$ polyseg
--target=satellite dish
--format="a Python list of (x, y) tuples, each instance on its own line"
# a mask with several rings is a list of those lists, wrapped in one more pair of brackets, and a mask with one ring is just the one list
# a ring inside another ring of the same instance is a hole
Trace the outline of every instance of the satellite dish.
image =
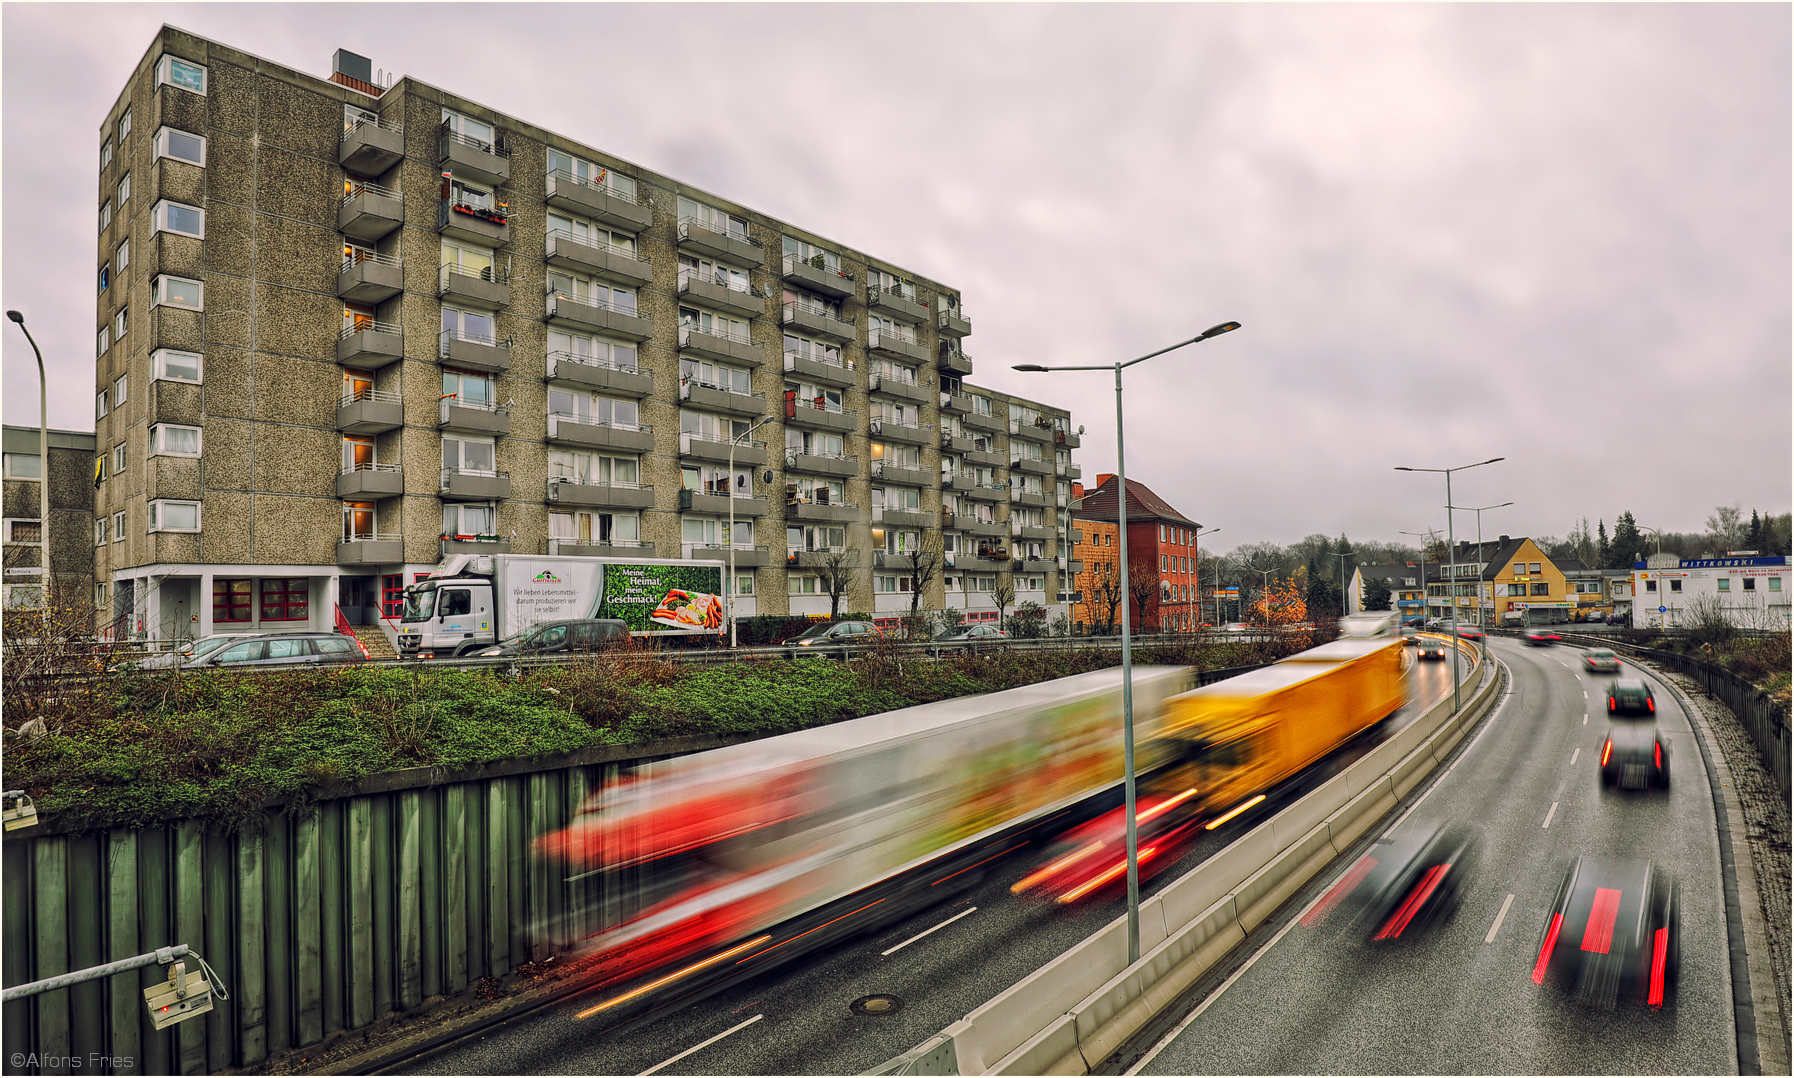
[(769, 469), (764, 472), (762, 481), (765, 483), (771, 483), (773, 479), (773, 472)]
[(1085, 432), (1085, 427), (1081, 424), (1078, 429), (1078, 433), (1081, 437)]

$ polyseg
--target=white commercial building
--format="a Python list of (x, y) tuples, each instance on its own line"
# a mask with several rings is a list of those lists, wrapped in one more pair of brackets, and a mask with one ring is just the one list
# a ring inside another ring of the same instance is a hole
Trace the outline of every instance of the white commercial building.
[(1637, 627), (1679, 627), (1697, 620), (1703, 606), (1720, 611), (1738, 628), (1787, 630), (1790, 626), (1791, 598), (1789, 578), (1794, 575), (1794, 560), (1786, 556), (1759, 556), (1745, 555), (1711, 559), (1684, 559), (1665, 553), (1634, 564), (1632, 575), (1633, 609), (1632, 624)]

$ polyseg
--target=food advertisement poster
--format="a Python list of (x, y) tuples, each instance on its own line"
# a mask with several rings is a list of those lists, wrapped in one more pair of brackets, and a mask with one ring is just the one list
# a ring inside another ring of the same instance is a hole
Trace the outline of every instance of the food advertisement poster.
[(590, 617), (622, 619), (632, 632), (725, 632), (725, 605), (721, 592), (722, 571), (720, 566), (644, 563), (607, 563), (602, 568), (601, 593)]

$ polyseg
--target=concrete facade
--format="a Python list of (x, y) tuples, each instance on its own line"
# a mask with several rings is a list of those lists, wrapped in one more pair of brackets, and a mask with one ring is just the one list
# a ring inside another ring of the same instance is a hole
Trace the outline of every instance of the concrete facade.
[[(92, 590), (95, 543), (93, 528), (95, 440), (91, 433), (49, 430), (49, 548), (55, 591), (60, 601), (70, 605), (86, 598)], [(0, 435), (4, 450), (2, 509), (4, 520), (4, 594), (0, 602), (7, 609), (35, 607), (43, 599), (44, 572), (40, 488), (44, 471), (40, 455), (40, 428), (6, 425)]]
[[(843, 610), (908, 609), (881, 586), (875, 554), (935, 543), (954, 561), (986, 541), (973, 590), (1014, 574), (1019, 600), (1055, 594), (1057, 543), (1010, 535), (1014, 513), (1051, 530), (1075, 472), (1069, 411), (966, 385), (968, 320), (958, 290), (409, 77), (378, 94), (292, 70), (164, 26), (102, 124), (100, 256), (106, 278), (96, 306), (97, 451), (125, 445), (126, 468), (100, 483), (95, 515), (126, 514), (123, 536), (97, 550), (94, 571), (147, 636), (201, 634), (218, 628), (327, 629), (338, 607), (352, 624), (370, 624), (448, 549), (726, 559), (727, 490), (735, 488), (742, 613), (826, 613), (796, 552), (839, 546), (862, 554)], [(950, 569), (925, 588), (924, 606), (942, 607), (967, 574)], [(726, 476), (730, 441), (741, 439), (733, 478)]]

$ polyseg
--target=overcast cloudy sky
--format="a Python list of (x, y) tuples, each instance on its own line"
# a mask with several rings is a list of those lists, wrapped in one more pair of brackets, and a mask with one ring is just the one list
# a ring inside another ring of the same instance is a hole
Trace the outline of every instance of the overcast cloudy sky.
[[(1391, 470), (1508, 458), (1454, 481), (1458, 505), (1518, 504), (1484, 516), (1487, 532), (1563, 535), (1582, 514), (1693, 532), (1717, 503), (1782, 512), (1791, 506), (1790, 13), (1789, 5), (727, 5), (9, 4), (3, 9), (4, 305), (25, 310), (50, 362), (52, 426), (91, 430), (97, 145), (104, 112), (162, 21), (323, 77), (338, 47), (880, 256), (965, 291), (976, 383), (1070, 405), (1088, 432), (1078, 458), (1087, 477), (1113, 470), (1115, 418), (1108, 374), (1016, 374), (1012, 363), (1095, 363), (1135, 357), (1232, 318), (1242, 331), (1136, 366), (1127, 377), (1129, 471), (1196, 520), (1222, 528), (1218, 548), (1320, 532), (1391, 540), (1444, 522), (1442, 481)], [(37, 424), (35, 368), (19, 333), (4, 326), (4, 421)]]

